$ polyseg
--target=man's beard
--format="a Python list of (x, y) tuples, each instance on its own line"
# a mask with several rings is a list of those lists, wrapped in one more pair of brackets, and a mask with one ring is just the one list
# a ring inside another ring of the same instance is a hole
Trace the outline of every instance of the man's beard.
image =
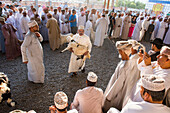
[(82, 34), (84, 33), (79, 33), (80, 36), (84, 35)]

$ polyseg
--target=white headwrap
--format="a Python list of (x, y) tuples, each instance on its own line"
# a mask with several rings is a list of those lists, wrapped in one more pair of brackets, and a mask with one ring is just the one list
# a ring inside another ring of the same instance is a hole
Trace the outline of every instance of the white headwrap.
[(28, 25), (29, 28), (33, 27), (37, 25), (38, 26), (37, 22), (34, 20), (33, 20), (29, 22)]
[[(116, 47), (119, 51), (120, 48), (122, 50), (129, 56), (131, 53), (132, 44), (128, 44), (130, 43), (127, 41), (117, 41), (116, 43)], [(120, 58), (121, 58), (120, 54), (119, 57)]]

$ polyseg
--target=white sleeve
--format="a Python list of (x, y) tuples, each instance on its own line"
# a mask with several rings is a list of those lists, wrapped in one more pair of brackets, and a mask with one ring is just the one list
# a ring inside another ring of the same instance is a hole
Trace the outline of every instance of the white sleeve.
[(30, 45), (31, 41), (31, 37), (27, 36), (26, 36), (24, 40), (24, 41), (21, 46), (22, 60), (24, 62), (28, 61), (27, 55), (26, 52), (27, 47)]
[(78, 109), (79, 103), (78, 99), (78, 95), (81, 90), (78, 90), (75, 95), (73, 102), (72, 109)]
[[(137, 64), (138, 69), (141, 71), (141, 74), (153, 74), (152, 64), (148, 66), (145, 65), (144, 61), (144, 59), (141, 63)], [(138, 58), (137, 63), (139, 60)]]
[(88, 38), (88, 51), (91, 52), (92, 46), (92, 44), (89, 37)]
[(41, 34), (40, 33), (40, 37), (38, 37), (39, 41), (42, 42), (43, 40), (43, 38)]

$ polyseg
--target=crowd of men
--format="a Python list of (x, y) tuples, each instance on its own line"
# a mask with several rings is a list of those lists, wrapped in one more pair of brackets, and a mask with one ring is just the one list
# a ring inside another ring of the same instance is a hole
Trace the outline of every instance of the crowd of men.
[[(57, 92), (54, 98), (55, 106), (50, 106), (49, 109), (52, 113), (103, 113), (146, 113), (154, 112), (157, 113), (169, 113), (170, 109), (170, 51), (170, 28), (170, 17), (167, 15), (152, 16), (152, 14), (147, 14), (147, 12), (137, 12), (133, 11), (125, 12), (116, 12), (113, 10), (110, 12), (104, 9), (101, 12), (94, 9), (89, 10), (85, 7), (80, 8), (80, 11), (73, 9), (72, 10), (67, 7), (58, 7), (53, 9), (53, 7), (43, 7), (39, 4), (38, 11), (32, 4), (28, 10), (22, 6), (17, 7), (15, 5), (5, 5), (0, 2), (0, 49), (2, 53), (5, 53), (7, 60), (13, 60), (22, 54), (22, 59), (23, 63), (27, 64), (28, 72), (28, 80), (37, 83), (44, 83), (45, 71), (45, 67), (43, 61), (43, 50), (41, 44), (42, 41), (49, 41), (50, 47), (53, 51), (57, 49), (61, 46), (61, 35), (73, 34), (73, 38), (75, 42), (86, 47), (87, 49), (83, 56), (90, 53), (93, 45), (101, 47), (106, 37), (113, 38), (120, 38), (125, 41), (120, 41), (121, 47), (116, 46), (121, 58), (121, 60), (112, 76), (104, 93), (103, 93), (102, 89), (95, 87), (98, 78), (96, 74), (92, 72), (89, 72), (86, 81), (87, 87), (76, 92), (73, 102), (70, 107), (71, 111), (67, 111), (68, 103), (68, 96), (63, 92)], [(85, 63), (82, 58), (77, 57), (72, 49), (69, 50), (72, 52), (68, 71), (71, 77), (77, 76), (79, 71), (85, 72)], [(137, 41), (151, 41), (153, 49), (147, 52), (144, 48), (140, 50), (141, 46)], [(131, 38), (135, 40), (127, 40)]]

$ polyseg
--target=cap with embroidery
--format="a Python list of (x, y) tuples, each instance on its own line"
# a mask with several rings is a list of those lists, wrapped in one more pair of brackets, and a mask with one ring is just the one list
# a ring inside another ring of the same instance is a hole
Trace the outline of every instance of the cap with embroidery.
[(33, 20), (29, 22), (28, 25), (29, 28), (33, 27), (37, 25), (38, 26), (37, 22), (34, 20)]
[(165, 81), (162, 77), (154, 75), (142, 75), (141, 82), (141, 86), (142, 86), (146, 89), (152, 91), (161, 91), (165, 89), (164, 81), (165, 83)]
[(84, 30), (84, 26), (82, 25), (81, 24), (78, 28), (79, 30), (82, 29)]
[(64, 92), (60, 91), (61, 92), (57, 92), (54, 97), (54, 101), (55, 105), (58, 109), (63, 109), (67, 107), (68, 103), (68, 98), (66, 94)]
[(98, 76), (93, 72), (89, 72), (87, 78), (88, 81), (93, 82), (97, 82)]

